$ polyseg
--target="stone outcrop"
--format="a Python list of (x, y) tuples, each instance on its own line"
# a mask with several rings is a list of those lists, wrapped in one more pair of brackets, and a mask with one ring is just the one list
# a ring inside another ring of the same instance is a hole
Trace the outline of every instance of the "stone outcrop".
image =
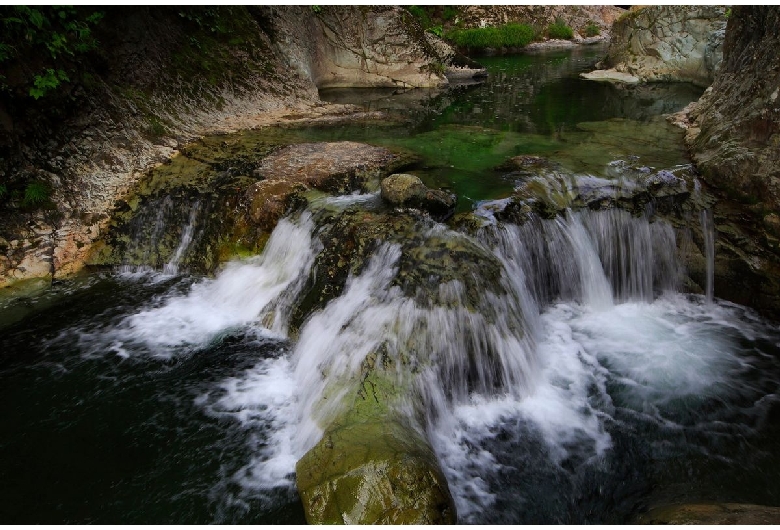
[(276, 223), (295, 202), (295, 197), (311, 188), (334, 194), (345, 194), (357, 191), (367, 191), (372, 182), (375, 189), (379, 178), (410, 162), (411, 158), (398, 155), (384, 148), (346, 141), (344, 142), (295, 144), (284, 148), (263, 159), (254, 173), (260, 180), (251, 186), (247, 192), (250, 215), (253, 221), (268, 231), (272, 230)]
[(291, 69), (301, 77), (310, 78), (318, 89), (340, 87), (437, 87), (446, 85), (447, 81), (441, 70), (442, 60), (428, 42), (422, 30), (406, 10), (391, 6), (319, 6), (315, 9), (305, 6), (268, 7), (275, 25), (276, 47)]
[(117, 7), (107, 12), (105, 35), (100, 35), (105, 58), (90, 71), (92, 86), (75, 86), (53, 121), (30, 118), (42, 112), (30, 98), (9, 103), (0, 97), (0, 182), (18, 195), (27, 182), (36, 182), (51, 190), (51, 204), (42, 210), (22, 207), (20, 199), (9, 199), (0, 210), (0, 288), (26, 279), (64, 277), (83, 268), (93, 251), (92, 244), (108, 231), (116, 201), (128, 196), (148, 171), (175, 156), (179, 149), (200, 136), (287, 122), (343, 119), (358, 109), (342, 105), (324, 105), (316, 90), (325, 86), (436, 86), (446, 84), (436, 55), (417, 24), (409, 20), (408, 13), (398, 8), (322, 6), (319, 12), (310, 7), (264, 6), (227, 8), (231, 33), (216, 33), (179, 15), (179, 9)]
[(408, 174), (393, 174), (381, 181), (381, 197), (391, 204), (397, 206), (419, 208), (432, 214), (438, 219), (449, 217), (454, 211), (456, 204), (456, 198), (454, 194), (441, 190), (429, 189), (418, 177)]
[(773, 6), (734, 6), (732, 10), (725, 38), (723, 63), (714, 82), (699, 101), (689, 109), (688, 120), (681, 123), (687, 127), (686, 140), (694, 161), (710, 191), (719, 200), (714, 208), (716, 231), (716, 264), (715, 295), (753, 307), (774, 318), (780, 318), (780, 220), (777, 213), (780, 209), (780, 64), (780, 9)]
[(504, 5), (492, 6), (478, 6), (463, 6), (457, 21), (467, 28), (494, 26), (498, 26), (509, 23), (523, 23), (542, 28), (559, 20), (563, 22), (574, 30), (575, 38), (581, 40), (586, 37), (586, 27), (592, 24), (598, 26), (601, 34), (605, 37), (609, 34), (612, 23), (626, 11), (622, 8), (611, 6), (517, 6)]
[(609, 51), (602, 65), (606, 69), (611, 69), (637, 77), (646, 82), (661, 81), (678, 81), (689, 82), (706, 87), (712, 82), (722, 59), (722, 46), (727, 20), (725, 6), (647, 6), (632, 11), (617, 19), (612, 27)]

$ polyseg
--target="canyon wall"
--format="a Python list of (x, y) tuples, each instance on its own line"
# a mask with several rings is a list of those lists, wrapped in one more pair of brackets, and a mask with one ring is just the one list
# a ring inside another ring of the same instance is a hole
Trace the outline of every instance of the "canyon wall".
[(648, 6), (630, 11), (617, 19), (612, 27), (610, 47), (603, 66), (637, 77), (642, 81), (684, 81), (706, 87), (712, 82), (722, 59), (722, 46), (727, 19), (725, 6)]

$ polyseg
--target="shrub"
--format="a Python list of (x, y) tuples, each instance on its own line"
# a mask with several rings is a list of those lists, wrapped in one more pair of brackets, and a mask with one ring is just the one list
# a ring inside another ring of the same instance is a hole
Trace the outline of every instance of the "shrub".
[[(0, 70), (10, 69), (16, 63), (25, 78), (21, 82), (24, 90), (37, 99), (60, 87), (63, 82), (70, 81), (69, 76), (75, 73), (82, 55), (98, 48), (98, 43), (93, 34), (93, 30), (104, 16), (103, 12), (95, 11), (87, 7), (59, 6), (0, 6)], [(4, 75), (0, 73), (0, 90), (8, 92), (13, 91)]]
[(488, 48), (515, 47), (522, 47), (527, 45), (533, 40), (534, 32), (531, 26), (520, 24), (508, 24), (500, 27), (472, 28), (474, 29), (457, 30), (447, 33), (446, 38), (458, 47), (468, 48), (478, 50)]
[(569, 40), (573, 38), (573, 32), (572, 28), (566, 25), (563, 20), (557, 19), (554, 23), (549, 25), (547, 29), (547, 34), (549, 38), (554, 39), (560, 39)]
[(42, 205), (49, 200), (51, 193), (51, 189), (46, 184), (36, 181), (28, 183), (24, 191), (24, 196), (22, 200), (22, 207), (37, 207)]
[(585, 28), (585, 36), (587, 37), (591, 37), (598, 36), (600, 33), (600, 29), (597, 25), (593, 23), (589, 23)]

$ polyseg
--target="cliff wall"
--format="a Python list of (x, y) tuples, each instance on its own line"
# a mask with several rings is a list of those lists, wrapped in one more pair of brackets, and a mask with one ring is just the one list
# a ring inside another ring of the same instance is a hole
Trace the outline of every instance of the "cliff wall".
[[(95, 30), (100, 49), (84, 57), (69, 80), (55, 93), (34, 100), (14, 74), (29, 67), (21, 62), (1, 65), (9, 86), (0, 92), (0, 185), (5, 192), (0, 194), (0, 288), (33, 278), (51, 279), (71, 274), (81, 269), (94, 241), (105, 230), (115, 203), (151, 168), (171, 158), (181, 146), (202, 135), (233, 131), (297, 119), (309, 120), (356, 110), (320, 102), (317, 89), (329, 86), (440, 86), (446, 83), (439, 60), (419, 26), (399, 7), (236, 7), (106, 7), (104, 19)], [(34, 205), (24, 202), (28, 189), (43, 190), (44, 200)]]
[(685, 137), (693, 158), (706, 183), (719, 200), (714, 209), (716, 228), (716, 295), (751, 306), (775, 318), (780, 317), (780, 194), (780, 55), (780, 8), (773, 6), (734, 6), (729, 18), (723, 49), (723, 62), (714, 82), (690, 113), (691, 125)]
[(610, 47), (603, 66), (638, 77), (642, 81), (684, 81), (707, 87), (711, 83), (722, 59), (722, 47), (727, 19), (725, 7), (721, 6), (649, 6), (633, 10), (618, 18), (612, 27)]

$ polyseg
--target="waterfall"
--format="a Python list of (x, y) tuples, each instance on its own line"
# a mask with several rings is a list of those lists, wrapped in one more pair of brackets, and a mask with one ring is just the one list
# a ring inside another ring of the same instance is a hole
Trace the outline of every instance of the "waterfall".
[(168, 358), (196, 350), (226, 331), (250, 326), (267, 335), (286, 336), (293, 301), (304, 286), (319, 246), (312, 238), (313, 222), (309, 213), (303, 213), (299, 219), (280, 221), (270, 237), (262, 254), (241, 262), (230, 262), (214, 279), (205, 279), (193, 284), (186, 294), (173, 294), (125, 318), (111, 329), (101, 329), (93, 333), (82, 333), (79, 339), (83, 347), (97, 354), (113, 352), (126, 357), (126, 352), (140, 347), (155, 357)]
[(176, 275), (179, 271), (179, 264), (183, 255), (188, 249), (193, 239), (195, 231), (195, 226), (200, 207), (200, 201), (196, 200), (191, 209), (187, 224), (183, 228), (180, 242), (173, 255), (163, 268), (163, 273), (167, 275)]
[(713, 214), (711, 209), (705, 209), (700, 212), (700, 219), (705, 248), (706, 266), (706, 284), (705, 297), (707, 302), (710, 303), (714, 301), (714, 268), (715, 250), (714, 245), (715, 231)]

